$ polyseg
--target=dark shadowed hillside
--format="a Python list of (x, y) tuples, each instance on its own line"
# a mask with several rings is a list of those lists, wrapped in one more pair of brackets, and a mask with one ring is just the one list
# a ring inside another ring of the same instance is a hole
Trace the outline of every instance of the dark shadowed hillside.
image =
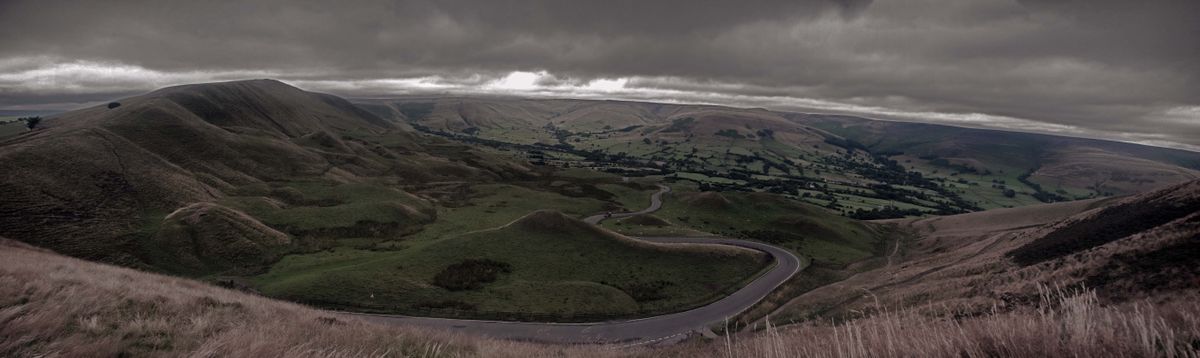
[[(929, 314), (967, 316), (981, 315), (996, 310), (1004, 311), (1039, 303), (1047, 287), (1067, 290), (1092, 289), (1103, 302), (1115, 303), (1149, 298), (1166, 300), (1197, 293), (1200, 262), (1195, 241), (1200, 238), (1200, 181), (1192, 181), (1143, 194), (1114, 199), (1081, 201), (894, 222), (920, 232), (922, 239), (906, 244), (894, 263), (812, 291), (798, 297), (776, 316), (783, 321), (805, 317), (822, 316), (842, 317), (866, 310), (912, 308)], [(865, 290), (872, 294), (865, 297), (859, 294)]]

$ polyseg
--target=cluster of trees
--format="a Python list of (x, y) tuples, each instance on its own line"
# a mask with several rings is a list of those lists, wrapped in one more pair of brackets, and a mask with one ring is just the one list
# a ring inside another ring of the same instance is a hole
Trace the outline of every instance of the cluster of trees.
[[(872, 184), (867, 186), (875, 193), (868, 192), (843, 190), (842, 193), (852, 195), (904, 202), (920, 206), (926, 206), (917, 200), (936, 202), (938, 206), (937, 211), (952, 214), (978, 210), (982, 210), (977, 205), (961, 198), (958, 194), (949, 189), (944, 187), (937, 182), (940, 178), (926, 178), (920, 172), (907, 170), (896, 161), (881, 155), (873, 155), (873, 162), (865, 162), (836, 157), (825, 157), (820, 161), (834, 167), (841, 167), (846, 168), (866, 178), (884, 184)], [(926, 193), (919, 191), (897, 188), (891, 185), (907, 185), (930, 190), (947, 199), (949, 203), (938, 201)]]
[(1029, 178), (1033, 171), (1018, 176), (1018, 181), (1035, 190), (1035, 192), (1032, 196), (1042, 202), (1048, 203), (1068, 200), (1065, 197), (1051, 192), (1044, 191), (1040, 184), (1030, 181)]
[(874, 220), (883, 219), (902, 218), (908, 216), (918, 216), (923, 214), (922, 211), (915, 209), (903, 209), (893, 206), (885, 206), (885, 207), (868, 210), (858, 209), (850, 213), (849, 217), (860, 220)]
[(17, 121), (25, 122), (26, 127), (30, 130), (34, 129), (41, 123), (42, 119), (40, 116), (34, 116), (32, 117), (22, 117), (17, 119)]

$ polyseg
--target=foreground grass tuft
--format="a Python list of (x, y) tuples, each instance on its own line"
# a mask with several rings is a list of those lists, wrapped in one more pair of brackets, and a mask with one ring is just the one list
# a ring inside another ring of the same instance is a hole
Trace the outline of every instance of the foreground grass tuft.
[(1195, 357), (1200, 355), (1200, 306), (1195, 305), (1196, 297), (1178, 297), (1158, 303), (1143, 301), (1117, 305), (1103, 305), (1094, 291), (1075, 291), (1044, 289), (1040, 302), (1034, 307), (1011, 312), (999, 312), (971, 318), (928, 317), (911, 311), (883, 312), (870, 317), (834, 325), (810, 323), (792, 327), (768, 327), (765, 331), (746, 339), (726, 338), (720, 345), (725, 357), (1077, 357)]

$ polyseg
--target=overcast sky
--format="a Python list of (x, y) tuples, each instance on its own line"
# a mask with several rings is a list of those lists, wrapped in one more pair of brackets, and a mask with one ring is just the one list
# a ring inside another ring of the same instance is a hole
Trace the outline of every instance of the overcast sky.
[(277, 78), (306, 89), (351, 96), (382, 96), (417, 93), (470, 93), (711, 103), (799, 111), (854, 113), (869, 117), (1005, 128), (1114, 139), (1197, 150), (1200, 143), (1200, 0), (938, 0), (706, 1), (702, 0), (358, 1), (110, 1), (0, 0), (0, 109), (70, 109), (174, 84), (250, 78)]

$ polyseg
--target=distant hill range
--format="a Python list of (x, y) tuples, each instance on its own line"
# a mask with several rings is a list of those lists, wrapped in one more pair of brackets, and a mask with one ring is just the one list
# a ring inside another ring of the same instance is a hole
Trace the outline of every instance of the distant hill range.
[(911, 157), (938, 157), (947, 159), (950, 163), (983, 167), (994, 165), (1026, 169), (1031, 174), (1029, 180), (1051, 187), (1085, 188), (1112, 194), (1131, 194), (1200, 177), (1200, 153), (1182, 150), (1110, 141), (1059, 136), (914, 123), (870, 120), (856, 117), (817, 115), (791, 115), (794, 119), (862, 143), (873, 151), (888, 153), (904, 153)]
[[(743, 186), (755, 186), (802, 196), (796, 185), (774, 185), (771, 180), (795, 180), (803, 190), (807, 179), (848, 185), (852, 188), (811, 193), (832, 196), (809, 201), (847, 212), (892, 204), (902, 209), (947, 213), (1094, 197), (1130, 194), (1200, 178), (1200, 153), (1182, 150), (1107, 141), (1028, 133), (873, 120), (848, 116), (795, 113), (701, 105), (685, 105), (614, 101), (440, 97), (405, 97), (392, 99), (353, 99), (356, 104), (380, 117), (410, 124), (420, 129), (510, 143), (554, 145), (584, 152), (597, 151), (620, 158), (630, 157), (665, 166), (671, 170), (700, 173), (709, 177), (737, 180)], [(879, 184), (931, 187), (929, 180), (944, 188), (926, 198), (911, 192), (879, 193)], [(923, 178), (903, 178), (913, 171), (922, 174)], [(828, 203), (836, 196), (838, 203)]]

